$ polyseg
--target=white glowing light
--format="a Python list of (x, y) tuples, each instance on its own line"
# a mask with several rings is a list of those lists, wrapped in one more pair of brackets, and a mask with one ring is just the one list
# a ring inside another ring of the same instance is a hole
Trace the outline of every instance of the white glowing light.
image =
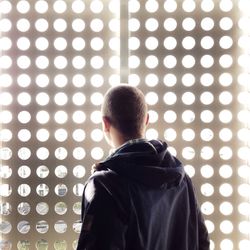
[(78, 142), (81, 142), (85, 140), (86, 136), (86, 134), (84, 130), (80, 129), (76, 129), (72, 134), (73, 139)]
[(48, 57), (44, 56), (38, 56), (36, 59), (35, 63), (37, 67), (37, 68), (42, 69), (46, 69), (49, 65), (49, 61)]
[(2, 111), (1, 109), (0, 114), (0, 122), (3, 124), (7, 124), (11, 122), (12, 120), (12, 113), (10, 111), (4, 110)]
[(166, 37), (164, 41), (164, 46), (167, 50), (171, 50), (175, 49), (177, 45), (177, 41), (176, 38), (175, 38), (171, 36), (167, 37)]
[(12, 77), (8, 74), (1, 74), (0, 77), (0, 87), (10, 87), (12, 85), (13, 81)]
[(206, 18), (202, 19), (201, 24), (201, 28), (206, 31), (209, 31), (213, 29), (214, 27), (214, 21), (213, 19), (209, 17), (204, 17)]
[(23, 14), (27, 13), (27, 11), (28, 13), (30, 9), (30, 5), (29, 2), (25, 0), (22, 0), (18, 2), (16, 6), (16, 7), (18, 11), (19, 12)]
[(54, 2), (53, 7), (53, 8), (55, 12), (60, 14), (65, 12), (67, 8), (67, 3), (66, 5), (65, 1), (62, 0), (58, 0)]
[(23, 129), (19, 130), (19, 131), (17, 136), (20, 141), (25, 142), (29, 141), (31, 137), (31, 134), (29, 130), (27, 129)]
[(194, 148), (190, 147), (185, 147), (184, 149), (183, 147), (182, 154), (182, 155), (185, 159), (190, 160), (194, 158), (195, 156), (195, 152)]
[(153, 55), (150, 55), (146, 57), (145, 62), (146, 67), (152, 69), (157, 67), (158, 65), (158, 59), (157, 57)]
[[(109, 47), (111, 50), (118, 51), (120, 50), (120, 38), (118, 37), (112, 37), (111, 39), (110, 37), (109, 43)], [(130, 42), (129, 43), (130, 45)]]
[(206, 201), (208, 202), (205, 202), (201, 205), (201, 209), (202, 213), (206, 215), (210, 215), (213, 214), (214, 210), (214, 205), (210, 202)]
[(200, 170), (201, 171), (201, 175), (205, 178), (211, 178), (214, 174), (214, 170), (212, 166), (208, 165), (203, 165)]
[(31, 119), (31, 116), (29, 112), (27, 111), (21, 111), (18, 115), (18, 119), (20, 123), (25, 124), (29, 123)]
[(97, 106), (101, 105), (103, 102), (103, 95), (101, 93), (97, 92), (96, 92), (92, 94), (90, 98), (92, 103), (93, 104)]
[(207, 49), (211, 49), (214, 45), (214, 39), (210, 36), (206, 36), (201, 39), (201, 44), (202, 48)]
[(209, 68), (213, 66), (214, 62), (214, 58), (210, 55), (206, 55), (202, 56), (200, 61), (201, 65), (205, 68)]
[(67, 46), (67, 42), (65, 38), (61, 37), (59, 37), (54, 40), (54, 45), (55, 49), (61, 51), (65, 50)]
[(182, 96), (182, 102), (186, 105), (192, 105), (195, 101), (195, 95), (191, 92), (185, 92)]
[(221, 140), (227, 142), (225, 141), (230, 141), (232, 139), (233, 135), (232, 131), (231, 130), (227, 128), (224, 128), (220, 130), (219, 135), (219, 136)]
[(120, 1), (114, 0), (110, 0), (109, 3), (109, 7), (108, 5), (110, 12), (111, 12), (115, 14), (117, 14), (117, 10), (120, 9)]
[(155, 105), (158, 101), (158, 95), (154, 92), (148, 92), (145, 96), (146, 103), (149, 105)]
[(84, 76), (80, 74), (77, 74), (73, 76), (72, 83), (73, 81), (74, 86), (79, 88), (84, 86), (86, 82), (86, 80)]
[(91, 0), (90, 8), (93, 13), (98, 13), (102, 12), (102, 11), (104, 7), (102, 1), (98, 0), (93, 0), (92, 2)]
[(211, 12), (214, 8), (214, 4), (213, 0), (202, 0), (201, 5), (201, 9), (205, 12)]
[(176, 57), (172, 55), (169, 55), (165, 57), (163, 63), (164, 61), (164, 65), (165, 67), (170, 69), (175, 67), (177, 63), (177, 61)]
[(61, 110), (59, 111), (57, 111), (54, 116), (55, 121), (59, 124), (63, 124), (66, 123), (68, 119), (68, 115), (65, 111)]
[(196, 43), (194, 38), (190, 36), (185, 37), (182, 41), (182, 45), (184, 49), (189, 50), (193, 49), (194, 48)]
[(177, 82), (177, 79), (175, 75), (170, 73), (169, 73), (165, 75), (164, 78), (164, 84), (169, 87), (170, 87), (174, 86)]
[(138, 19), (134, 18), (130, 18), (128, 21), (128, 25), (129, 31), (133, 32), (137, 31), (140, 27), (140, 21)]
[(213, 158), (214, 154), (214, 150), (210, 147), (209, 146), (205, 146), (201, 148), (200, 154), (201, 158), (205, 160), (209, 160)]
[(101, 160), (103, 158), (104, 154), (104, 152), (102, 148), (98, 147), (94, 147), (91, 151), (91, 157), (95, 160)]
[(145, 27), (147, 30), (153, 32), (151, 31), (156, 31), (158, 29), (159, 25), (158, 20), (154, 18), (151, 18), (147, 19), (145, 23)]
[(214, 134), (212, 130), (208, 128), (205, 128), (204, 130), (203, 128), (200, 134), (201, 139), (204, 141), (210, 141), (214, 138)]
[(77, 124), (81, 124), (85, 122), (86, 118), (86, 116), (84, 112), (80, 110), (78, 110), (74, 112), (72, 116), (73, 121)]
[(184, 19), (182, 23), (182, 25), (183, 29), (187, 31), (191, 31), (195, 28), (196, 24), (196, 22), (193, 18), (189, 17), (188, 17)]
[(169, 110), (165, 112), (164, 115), (164, 120), (168, 123), (174, 123), (176, 121), (177, 117), (176, 113), (172, 110)]
[(167, 31), (174, 31), (176, 29), (177, 25), (177, 23), (175, 19), (173, 18), (167, 18), (164, 22), (164, 27), (166, 30)]
[(13, 99), (12, 95), (8, 92), (0, 92), (0, 105), (7, 106), (11, 104), (12, 103)]
[(158, 137), (158, 131), (156, 129), (150, 128), (151, 129), (147, 129), (146, 132), (146, 137), (148, 140), (157, 139)]
[[(10, 20), (5, 18), (2, 18), (0, 21), (0, 32), (7, 32), (11, 30), (12, 26), (12, 24)], [(21, 23), (20, 19), (17, 24), (17, 28), (18, 26), (20, 29), (21, 24), (20, 21)]]
[(226, 234), (230, 234), (233, 230), (234, 227), (231, 221), (227, 220), (225, 220), (221, 222), (220, 225), (220, 229), (222, 233)]
[[(147, 49), (151, 50), (155, 50), (158, 46), (159, 43), (157, 38), (155, 37), (151, 37), (153, 36), (149, 37), (148, 37), (145, 42), (145, 45)], [(137, 38), (135, 39), (138, 39), (139, 44), (140, 44), (140, 40)], [(131, 43), (132, 44), (133, 44), (132, 40)], [(164, 42), (165, 44), (165, 41)]]
[(36, 137), (39, 141), (44, 142), (48, 140), (50, 135), (48, 130), (46, 129), (39, 129), (36, 134)]
[(97, 111), (94, 111), (92, 112), (90, 117), (92, 122), (96, 124), (98, 124), (102, 122), (102, 116), (101, 112), (96, 110)]
[(99, 69), (103, 67), (104, 63), (103, 57), (99, 56), (95, 56), (91, 58), (90, 62), (91, 66), (95, 69)]
[(53, 26), (55, 30), (55, 31), (60, 32), (64, 32), (67, 28), (67, 23), (64, 19), (60, 18), (59, 18), (55, 20), (53, 24)]
[(3, 0), (3, 1), (0, 2), (0, 13), (4, 14), (8, 14), (12, 9), (12, 6), (10, 2), (8, 1)]
[(82, 32), (85, 28), (85, 23), (82, 19), (78, 18), (74, 19), (72, 23), (72, 27), (75, 32)]
[(232, 63), (233, 65), (233, 59), (231, 55), (225, 54), (221, 56), (219, 60), (220, 65), (224, 68), (228, 68), (231, 67)]
[(43, 124), (45, 124), (49, 121), (50, 117), (49, 113), (46, 111), (42, 110), (38, 112), (37, 113), (36, 118), (38, 123)]
[(85, 3), (81, 0), (74, 0), (72, 3), (72, 8), (73, 12), (77, 13), (78, 14), (82, 13), (85, 9)]
[[(6, 55), (2, 55), (4, 56), (0, 56), (0, 68), (3, 69), (7, 69), (11, 67), (12, 65), (12, 61), (11, 57), (10, 57)], [(20, 58), (19, 60), (19, 65), (20, 63)]]
[(184, 0), (182, 4), (182, 7), (184, 11), (189, 12), (193, 12), (195, 10), (196, 6), (196, 4), (194, 0)]
[(80, 56), (75, 56), (72, 60), (72, 64), (75, 69), (83, 69), (85, 67), (86, 63), (86, 61), (84, 57)]
[(116, 33), (120, 31), (120, 20), (118, 18), (114, 18), (109, 21), (109, 26), (108, 24), (110, 31), (115, 32), (116, 32)]
[(225, 12), (228, 12), (232, 10), (233, 6), (233, 2), (230, 0), (221, 0), (220, 3), (220, 9)]
[(177, 135), (176, 131), (172, 128), (169, 128), (165, 130), (164, 134), (164, 138), (168, 141), (170, 141), (170, 142), (175, 140), (177, 136)]
[(221, 36), (219, 43), (220, 43), (220, 47), (224, 49), (228, 49), (232, 47), (233, 43), (233, 39), (229, 36), (223, 36), (222, 38)]
[(195, 60), (194, 56), (190, 55), (185, 55), (182, 60), (182, 65), (186, 68), (192, 68), (195, 64)]
[(203, 122), (205, 123), (209, 123), (213, 121), (214, 117), (214, 115), (212, 111), (208, 110), (203, 110), (201, 113), (200, 117)]
[(177, 8), (177, 4), (175, 0), (169, 0), (164, 2), (164, 7), (165, 11), (170, 13), (174, 12)]
[(183, 85), (189, 87), (193, 86), (195, 83), (195, 79), (194, 75), (190, 73), (187, 73), (183, 75), (182, 80)]
[(200, 97), (200, 100), (203, 104), (208, 105), (212, 104), (214, 100), (214, 97), (212, 93), (207, 91), (205, 92), (203, 92)]
[(149, 123), (156, 123), (158, 120), (158, 113), (153, 110), (149, 110), (148, 112), (149, 116)]
[(153, 74), (148, 74), (145, 78), (145, 82), (148, 86), (153, 87), (154, 87), (158, 84), (159, 80), (158, 76), (157, 75), (152, 73)]
[(184, 129), (182, 132), (182, 136), (183, 140), (187, 141), (191, 141), (194, 140), (195, 136), (195, 132), (191, 129)]
[(233, 207), (231, 203), (227, 201), (225, 201), (221, 203), (219, 208), (221, 213), (224, 215), (228, 215), (227, 216), (231, 214), (232, 214), (233, 210)]
[(85, 148), (80, 147), (76, 147), (73, 151), (73, 157), (78, 160), (81, 160), (85, 158), (86, 154), (85, 150), (83, 149)]
[(191, 165), (185, 165), (184, 167), (185, 171), (188, 175), (191, 179), (194, 175), (195, 177), (195, 168)]
[(190, 124), (188, 123), (192, 123), (195, 119), (195, 113), (191, 110), (185, 110), (182, 114), (182, 119), (184, 122)]
[(110, 68), (114, 69), (118, 69), (116, 70), (120, 69), (120, 57), (118, 56), (111, 56), (109, 60), (109, 64)]
[[(226, 72), (224, 73), (222, 73), (219, 78), (219, 81), (221, 85), (226, 87), (231, 85), (233, 81), (233, 78), (231, 74)], [(239, 82), (239, 77), (238, 80)]]
[(177, 97), (175, 93), (173, 92), (166, 92), (164, 95), (163, 99), (166, 104), (169, 105), (174, 105), (176, 103), (177, 99)]
[(35, 23), (35, 26), (36, 30), (40, 32), (44, 32), (47, 31), (47, 30), (49, 26), (49, 24), (47, 20), (43, 18), (38, 19)]
[(48, 76), (44, 74), (41, 74), (36, 77), (36, 82), (37, 86), (42, 87), (40, 88), (44, 88), (48, 86), (49, 82), (49, 78)]
[(224, 30), (230, 30), (233, 26), (233, 22), (231, 18), (227, 17), (223, 17), (220, 21), (219, 24), (221, 29)]
[(44, 147), (39, 147), (41, 148), (37, 149), (36, 154), (38, 159), (43, 160), (47, 159), (49, 156), (49, 151), (48, 149)]
[(26, 106), (30, 104), (31, 100), (31, 96), (30, 94), (26, 92), (21, 92), (23, 93), (18, 94), (17, 99), (18, 103), (23, 106)]
[(128, 63), (130, 68), (134, 69), (138, 67), (139, 67), (140, 63), (140, 60), (138, 56), (132, 55), (133, 56), (129, 56), (129, 60)]
[(6, 37), (0, 37), (0, 50), (9, 50), (12, 46), (12, 42), (10, 38)]
[(67, 58), (63, 56), (57, 56), (56, 58), (55, 56), (54, 62), (54, 66), (58, 69), (62, 69), (66, 68), (66, 67), (68, 63)]
[(35, 9), (37, 12), (42, 14), (47, 12), (48, 8), (48, 3), (46, 1), (42, 0), (37, 0), (39, 1), (36, 1), (35, 5)]
[(213, 195), (214, 191), (214, 187), (209, 183), (205, 183), (201, 185), (201, 192), (204, 196), (208, 197)]
[(30, 40), (26, 37), (20, 37), (17, 41), (17, 46), (19, 49), (24, 51), (29, 49), (30, 47)]

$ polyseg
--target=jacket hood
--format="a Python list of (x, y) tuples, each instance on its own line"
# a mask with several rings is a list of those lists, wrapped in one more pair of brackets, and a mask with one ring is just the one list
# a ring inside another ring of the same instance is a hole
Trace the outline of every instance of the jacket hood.
[(158, 188), (160, 187), (165, 188), (170, 188), (174, 186), (178, 186), (183, 179), (185, 174), (184, 170), (180, 161), (170, 154), (170, 153), (167, 149), (167, 143), (155, 140), (149, 141), (140, 139), (132, 142), (128, 142), (117, 150), (109, 157), (104, 162), (100, 163), (100, 170), (109, 169), (113, 171), (123, 177), (135, 182), (148, 186)]

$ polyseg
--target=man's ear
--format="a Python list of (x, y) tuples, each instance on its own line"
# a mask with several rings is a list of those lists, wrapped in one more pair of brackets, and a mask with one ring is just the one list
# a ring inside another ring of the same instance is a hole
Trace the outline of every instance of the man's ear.
[(149, 113), (146, 114), (146, 118), (145, 125), (147, 126), (149, 122)]
[(110, 130), (111, 124), (108, 118), (104, 116), (102, 118), (103, 131), (105, 132), (109, 132)]

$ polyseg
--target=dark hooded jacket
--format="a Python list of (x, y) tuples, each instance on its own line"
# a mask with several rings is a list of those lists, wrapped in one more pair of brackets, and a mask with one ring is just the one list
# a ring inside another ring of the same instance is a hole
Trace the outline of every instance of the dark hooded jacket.
[(209, 242), (208, 233), (196, 199), (194, 189), (190, 179), (185, 173), (181, 162), (169, 153), (167, 149), (167, 144), (160, 141), (135, 140), (124, 145), (108, 158), (97, 166), (97, 171), (90, 177), (85, 186), (84, 190), (82, 208), (82, 227), (79, 239), (77, 250), (198, 250), (209, 250)]

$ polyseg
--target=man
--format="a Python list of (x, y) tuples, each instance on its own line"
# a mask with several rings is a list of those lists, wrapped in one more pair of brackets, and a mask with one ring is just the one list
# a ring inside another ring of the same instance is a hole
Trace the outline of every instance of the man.
[(82, 206), (82, 227), (77, 250), (209, 250), (209, 240), (204, 221), (197, 203), (193, 187), (190, 179), (185, 173), (180, 161), (170, 154), (166, 143), (156, 140), (149, 141), (143, 138), (149, 118), (147, 112), (147, 108), (143, 94), (139, 89), (125, 84), (112, 88), (106, 93), (102, 107), (103, 123), (103, 130), (108, 143), (117, 150), (104, 161), (94, 166), (94, 172), (85, 185)]

